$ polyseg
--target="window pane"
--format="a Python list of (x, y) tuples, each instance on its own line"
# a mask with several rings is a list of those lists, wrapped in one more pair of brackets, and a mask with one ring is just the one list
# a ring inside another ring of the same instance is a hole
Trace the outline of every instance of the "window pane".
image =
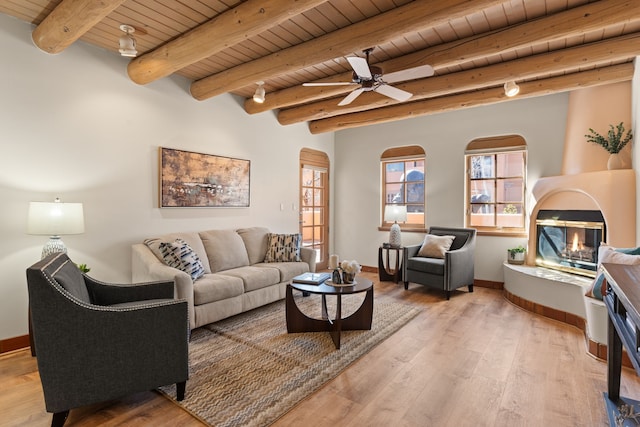
[(313, 171), (314, 170), (302, 168), (302, 178), (303, 186), (311, 186), (313, 182)]
[(314, 205), (319, 206), (317, 205), (322, 205), (322, 190), (320, 189), (315, 189), (314, 192), (314, 202), (313, 200)]
[(324, 208), (320, 207), (316, 207), (314, 210), (314, 225), (324, 225)]
[(505, 153), (497, 155), (497, 177), (524, 177), (523, 162), (523, 154), (518, 152), (514, 153)]
[(471, 212), (470, 217), (470, 225), (473, 226), (491, 227), (495, 226), (495, 222), (494, 205), (488, 204), (481, 204), (479, 205), (474, 205)]
[(502, 227), (524, 227), (524, 217), (522, 213), (522, 204), (497, 204), (496, 208), (498, 212), (497, 219), (497, 226)]
[(393, 184), (385, 184), (386, 202), (389, 203), (404, 203), (404, 195), (402, 190), (403, 188), (402, 184), (397, 183)]
[(495, 180), (481, 180), (479, 181), (470, 181), (470, 203), (486, 203), (495, 201), (494, 190)]
[(471, 178), (475, 179), (486, 178), (495, 178), (494, 161), (494, 155), (486, 155), (484, 156), (471, 156)]
[(419, 182), (417, 183), (407, 183), (407, 203), (419, 203), (424, 204), (424, 182)]
[(314, 186), (318, 187), (322, 187), (322, 172), (320, 171), (314, 171)]
[(301, 209), (302, 213), (302, 220), (303, 226), (307, 225), (311, 225), (313, 224), (312, 220), (313, 214), (313, 209), (311, 208), (304, 207)]
[(303, 195), (302, 200), (303, 206), (311, 206), (312, 204), (311, 196), (312, 192), (312, 190), (308, 188), (307, 188), (303, 190)]
[(514, 179), (502, 179), (497, 181), (497, 202), (522, 202), (523, 192), (523, 179), (519, 178)]

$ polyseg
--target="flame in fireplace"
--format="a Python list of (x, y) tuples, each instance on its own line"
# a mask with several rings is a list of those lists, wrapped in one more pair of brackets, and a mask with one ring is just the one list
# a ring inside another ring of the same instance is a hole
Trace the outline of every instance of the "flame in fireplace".
[(571, 250), (574, 251), (574, 252), (579, 250), (579, 240), (578, 233), (574, 233), (573, 241)]

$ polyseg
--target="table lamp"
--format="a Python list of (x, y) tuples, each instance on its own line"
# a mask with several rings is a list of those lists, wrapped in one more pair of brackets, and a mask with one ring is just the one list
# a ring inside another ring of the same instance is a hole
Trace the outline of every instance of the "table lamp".
[(27, 234), (38, 235), (49, 235), (50, 238), (48, 242), (43, 248), (41, 257), (44, 258), (51, 254), (59, 252), (67, 252), (66, 247), (60, 237), (61, 235), (78, 234), (84, 233), (84, 224), (83, 207), (82, 203), (62, 203), (58, 197), (54, 202), (30, 202), (28, 214), (27, 230)]
[(398, 226), (398, 221), (402, 222), (406, 222), (407, 218), (407, 210), (405, 205), (386, 205), (384, 213), (384, 221), (389, 222), (394, 221), (390, 229), (389, 239), (389, 243), (391, 247), (401, 247), (401, 229), (399, 225)]

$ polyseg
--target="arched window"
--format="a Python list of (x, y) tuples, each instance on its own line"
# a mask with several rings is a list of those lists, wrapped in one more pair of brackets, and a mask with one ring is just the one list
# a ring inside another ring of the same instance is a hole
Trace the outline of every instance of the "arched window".
[(496, 234), (520, 234), (525, 232), (526, 216), (525, 196), (526, 192), (526, 163), (527, 147), (524, 138), (518, 135), (507, 135), (495, 137), (475, 139), (468, 144), (465, 152), (467, 172), (467, 177), (465, 189), (466, 205), (465, 226), (477, 229), (479, 233)]
[(424, 229), (425, 225), (425, 150), (419, 146), (405, 146), (388, 149), (381, 155), (382, 182), (381, 219), (381, 229), (388, 229), (395, 221), (385, 220), (385, 212), (394, 207), (401, 207), (407, 210), (406, 221), (398, 223), (404, 229)]

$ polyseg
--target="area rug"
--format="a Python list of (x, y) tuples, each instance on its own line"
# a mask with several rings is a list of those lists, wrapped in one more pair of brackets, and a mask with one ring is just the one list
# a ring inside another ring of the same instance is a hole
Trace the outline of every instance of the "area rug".
[[(189, 348), (190, 372), (184, 401), (176, 403), (207, 424), (218, 427), (231, 426), (266, 426), (274, 422), (297, 404), (397, 330), (419, 313), (420, 309), (393, 302), (374, 302), (373, 324), (371, 331), (343, 331), (340, 350), (336, 350), (329, 333), (323, 332), (287, 334), (285, 319), (285, 306), (283, 300), (192, 331)], [(308, 297), (296, 297), (297, 304), (306, 315), (320, 318), (320, 296), (312, 295)], [(343, 318), (355, 311), (362, 302), (364, 294), (343, 296)], [(167, 386), (160, 390), (175, 402), (175, 386)], [(336, 309), (329, 304), (329, 313)]]

